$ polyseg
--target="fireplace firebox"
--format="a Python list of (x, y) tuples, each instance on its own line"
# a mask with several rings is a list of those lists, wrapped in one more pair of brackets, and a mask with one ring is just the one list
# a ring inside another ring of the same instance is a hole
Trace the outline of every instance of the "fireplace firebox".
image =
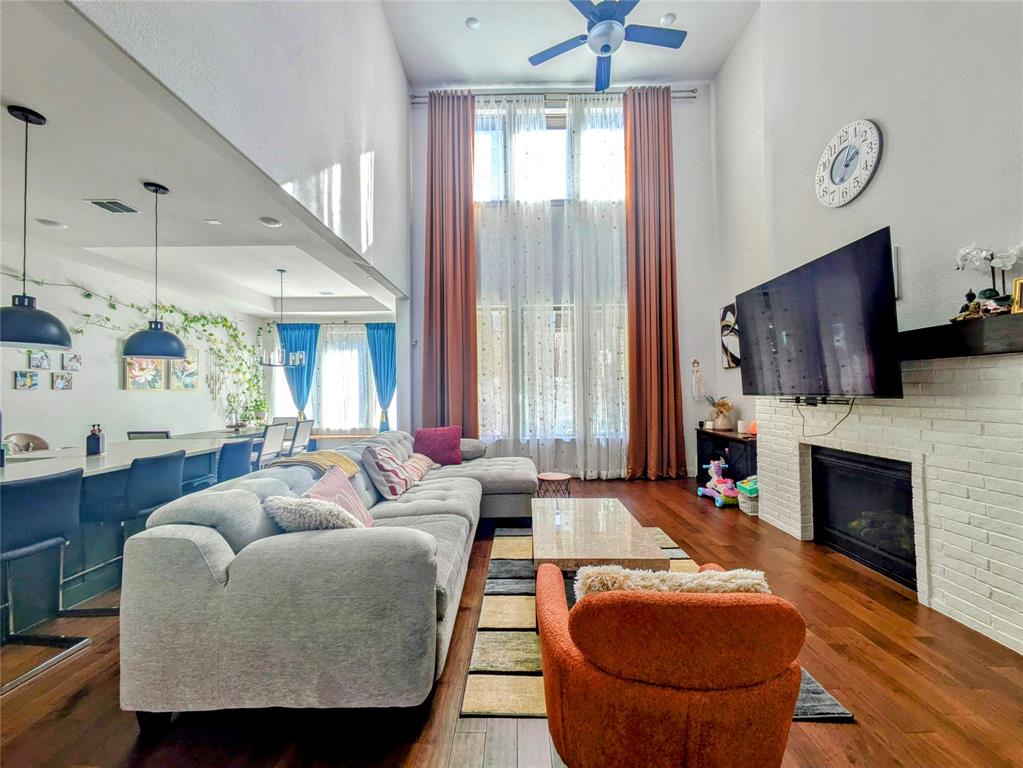
[(814, 540), (846, 555), (905, 586), (916, 591), (916, 572), (912, 501), (911, 467), (909, 463), (815, 446), (811, 450), (813, 500)]

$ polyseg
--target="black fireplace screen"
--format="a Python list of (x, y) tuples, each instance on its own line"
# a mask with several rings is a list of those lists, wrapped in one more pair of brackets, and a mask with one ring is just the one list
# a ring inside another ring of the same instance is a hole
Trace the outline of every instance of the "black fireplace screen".
[(916, 589), (915, 553), (912, 508), (911, 468), (909, 463), (885, 459), (819, 447), (812, 447), (814, 540), (845, 554), (909, 588)]

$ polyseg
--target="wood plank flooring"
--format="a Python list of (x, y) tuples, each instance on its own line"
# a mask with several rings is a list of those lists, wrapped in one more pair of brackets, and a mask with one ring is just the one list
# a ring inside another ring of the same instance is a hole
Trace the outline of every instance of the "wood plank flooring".
[[(784, 767), (828, 768), (832, 766), (942, 768), (1023, 766), (1023, 657), (916, 602), (912, 593), (842, 556), (811, 543), (800, 542), (734, 509), (720, 509), (694, 496), (692, 481), (572, 483), (575, 496), (618, 496), (642, 524), (661, 526), (697, 561), (765, 569), (774, 592), (795, 602), (808, 622), (808, 638), (800, 661), (857, 716), (855, 725), (793, 724)], [(0, 700), (0, 762), (7, 768), (38, 766), (378, 766), (558, 768), (563, 765), (551, 748), (543, 720), (459, 718), (461, 698), (491, 550), (492, 528), (486, 524), (474, 545), (446, 669), (428, 702), (412, 711), (235, 711), (178, 715), (163, 740), (152, 744), (138, 740), (134, 717), (118, 708), (118, 621), (112, 618), (70, 619), (55, 623), (65, 632), (93, 636), (93, 646)], [(24, 650), (7, 646), (0, 654), (4, 674), (25, 661)]]

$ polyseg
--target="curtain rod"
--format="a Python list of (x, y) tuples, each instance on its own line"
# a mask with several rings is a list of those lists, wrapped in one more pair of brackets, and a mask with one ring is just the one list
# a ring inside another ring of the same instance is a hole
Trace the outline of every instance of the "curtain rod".
[[(542, 96), (549, 101), (557, 101), (566, 100), (569, 95), (590, 95), (591, 91), (522, 91), (500, 90), (484, 90), (472, 93), (478, 96)], [(698, 88), (671, 90), (671, 100), (694, 100), (698, 98)], [(428, 103), (428, 93), (411, 93), (410, 98), (411, 105), (424, 105)], [(609, 89), (603, 93), (624, 93), (625, 89)]]

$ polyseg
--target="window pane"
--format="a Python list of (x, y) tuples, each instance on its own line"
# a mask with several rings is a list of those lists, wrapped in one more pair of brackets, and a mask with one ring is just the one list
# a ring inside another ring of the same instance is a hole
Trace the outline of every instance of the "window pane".
[(581, 133), (579, 194), (582, 200), (622, 200), (625, 196), (624, 131), (620, 129), (593, 129), (585, 130)]

